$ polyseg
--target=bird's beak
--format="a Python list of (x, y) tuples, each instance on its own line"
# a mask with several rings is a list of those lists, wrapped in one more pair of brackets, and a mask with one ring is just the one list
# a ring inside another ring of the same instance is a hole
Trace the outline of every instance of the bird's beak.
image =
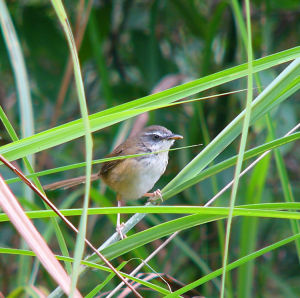
[(173, 134), (169, 136), (168, 139), (169, 140), (176, 140), (183, 139), (183, 136), (177, 134)]

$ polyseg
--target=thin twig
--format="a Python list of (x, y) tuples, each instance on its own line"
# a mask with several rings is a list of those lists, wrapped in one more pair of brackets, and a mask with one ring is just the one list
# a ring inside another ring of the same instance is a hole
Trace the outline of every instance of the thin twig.
[[(44, 193), (39, 190), (31, 181), (27, 179), (25, 175), (0, 154), (0, 161), (1, 161), (18, 176), (44, 201), (63, 221), (66, 225), (70, 227), (76, 234), (78, 233), (78, 229), (65, 217), (47, 197)], [(100, 252), (91, 244), (89, 240), (85, 238), (84, 240), (87, 245), (93, 250), (95, 254), (97, 254), (110, 269), (129, 287), (136, 296), (137, 297), (142, 297), (125, 279)]]
[[(179, 232), (180, 231), (177, 231), (174, 233), (167, 239), (154, 251), (144, 260), (142, 260), (142, 263), (135, 268), (130, 274), (130, 276), (134, 277), (143, 266), (145, 265), (157, 254), (171, 241), (176, 237)], [(106, 298), (112, 297), (118, 291), (119, 291), (124, 284), (122, 281)]]

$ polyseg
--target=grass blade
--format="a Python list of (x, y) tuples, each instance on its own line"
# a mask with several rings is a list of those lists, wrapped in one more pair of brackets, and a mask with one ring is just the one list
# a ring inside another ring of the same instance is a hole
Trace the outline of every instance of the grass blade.
[[(170, 103), (183, 98), (222, 84), (229, 82), (247, 75), (247, 65), (243, 64), (238, 66), (225, 70), (179, 86), (126, 103), (89, 116), (91, 129), (93, 132), (140, 114), (154, 109), (158, 107), (166, 106)], [(84, 132), (82, 120), (79, 119), (51, 129), (44, 131), (33, 136), (1, 147), (0, 154), (4, 155), (8, 160), (14, 160), (30, 154), (44, 150), (83, 136)], [(271, 55), (254, 61), (253, 66), (253, 71), (257, 72), (291, 60), (300, 57), (300, 46), (283, 52)], [(254, 106), (253, 109), (259, 108), (259, 113), (263, 113), (265, 108), (270, 105), (270, 101), (265, 101), (265, 105), (262, 105), (261, 98), (257, 98), (257, 103), (258, 107)], [(285, 98), (278, 96), (283, 90), (274, 89), (272, 93), (274, 101), (274, 105), (278, 103)], [(293, 64), (286, 70), (292, 73)], [(279, 79), (283, 76), (288, 76), (289, 73), (284, 73)]]
[[(45, 268), (56, 282), (61, 286), (63, 290), (66, 294), (70, 294), (71, 286), (71, 281), (69, 277), (63, 268), (55, 258), (53, 254), (49, 248), (46, 243), (26, 215), (23, 209), (19, 204), (17, 200), (3, 181), (2, 177), (0, 177), (0, 203), (1, 207), (6, 213), (22, 237), (27, 243), (32, 250), (34, 251)], [(82, 297), (76, 288), (74, 292), (74, 297)]]
[[(210, 142), (211, 143), (187, 165), (179, 173), (170, 183), (163, 188), (163, 194), (174, 187), (177, 187), (181, 184), (197, 175), (199, 173), (211, 162), (241, 133), (242, 127), (242, 122), (245, 115), (245, 109), (231, 122), (222, 131), (215, 139)], [(252, 102), (251, 124), (260, 117), (267, 113), (270, 109), (284, 100), (294, 92), (300, 89), (300, 59), (296, 59)]]
[[(227, 265), (226, 270), (229, 271), (234, 269), (256, 258), (265, 254), (282, 246), (286, 245), (291, 242), (295, 241), (300, 238), (300, 234), (297, 234), (290, 237), (288, 237), (282, 240), (268, 246), (252, 253), (238, 260)], [(222, 274), (223, 268), (221, 268), (195, 281), (173, 293), (166, 296), (167, 298), (176, 297), (183, 294), (188, 291), (203, 284), (212, 279)]]

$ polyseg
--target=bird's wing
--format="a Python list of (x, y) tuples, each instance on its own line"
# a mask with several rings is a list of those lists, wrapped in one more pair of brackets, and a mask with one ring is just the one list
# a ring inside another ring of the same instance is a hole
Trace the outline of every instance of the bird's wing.
[[(118, 164), (124, 160), (113, 160), (111, 161), (104, 162), (100, 170), (99, 174), (100, 176), (104, 176), (113, 168)], [(121, 145), (114, 149), (111, 153), (104, 157), (107, 158), (114, 157), (118, 156), (127, 155), (122, 152), (124, 151), (123, 144), (121, 144)]]
[[(144, 152), (149, 152), (149, 150), (142, 144), (138, 144), (132, 145), (136, 142), (133, 142), (133, 138), (130, 138), (115, 148), (111, 153), (106, 156), (106, 158), (121, 156), (132, 155), (137, 154), (137, 152), (141, 153)], [(103, 163), (99, 173), (99, 176), (106, 176), (110, 170), (111, 170), (118, 165), (125, 161), (125, 159), (121, 160), (114, 160), (106, 162)], [(139, 149), (140, 150), (137, 150), (137, 145)]]

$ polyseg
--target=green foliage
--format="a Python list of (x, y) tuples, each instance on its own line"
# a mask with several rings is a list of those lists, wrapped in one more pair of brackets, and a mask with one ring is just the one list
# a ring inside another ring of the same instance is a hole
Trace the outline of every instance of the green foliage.
[[(29, 175), (37, 184), (39, 176), (44, 184), (85, 174), (83, 167), (89, 168), (90, 153), (93, 147), (93, 172), (97, 171), (105, 155), (110, 152), (116, 139), (128, 134), (136, 116), (149, 112), (149, 124), (159, 124), (185, 136), (178, 146), (205, 143), (203, 150), (196, 147), (171, 152), (168, 169), (156, 186), (163, 190), (164, 203), (160, 206), (142, 207), (144, 200), (129, 203), (131, 207), (115, 208), (115, 194), (100, 182), (92, 185), (88, 209), (89, 187), (46, 193), (53, 203), (78, 226), (80, 222), (84, 232), (86, 223), (83, 214), (88, 214), (87, 237), (95, 246), (99, 246), (114, 233), (114, 216), (119, 211), (125, 214), (146, 214), (142, 221), (128, 233), (128, 238), (106, 247), (103, 252), (121, 271), (129, 273), (144, 259), (170, 234), (179, 231), (179, 235), (140, 271), (167, 274), (174, 279), (167, 279), (173, 291), (179, 290), (173, 294), (162, 279), (139, 281), (154, 292), (138, 290), (144, 296), (156, 298), (158, 294), (171, 297), (183, 294), (216, 297), (220, 296), (226, 219), (230, 213), (230, 191), (225, 192), (215, 203), (216, 207), (202, 208), (214, 195), (233, 179), (244, 119), (249, 116), (250, 124), (242, 167), (242, 171), (257, 157), (268, 150), (274, 150), (250, 172), (239, 179), (231, 229), (226, 272), (238, 268), (225, 282), (225, 294), (229, 297), (263, 297), (273, 294), (299, 296), (299, 244), (299, 149), (296, 144), (300, 137), (299, 132), (283, 136), (299, 122), (300, 52), (296, 1), (251, 1), (252, 50), (247, 45), (246, 19), (238, 1), (103, 1), (99, 4), (87, 1), (67, 1), (63, 2), (76, 42), (83, 33), (82, 45), (77, 45), (80, 64), (75, 65), (76, 79), (66, 83), (67, 61), (70, 54), (66, 37), (53, 7), (46, 1), (7, 2), (8, 7), (20, 44), (29, 78), (23, 82), (31, 91), (33, 115), (26, 114), (27, 109), (19, 111), (20, 92), (14, 79), (21, 69), (11, 67), (9, 58), (12, 50), (4, 37), (0, 43), (0, 112), (1, 124), (0, 153), (23, 169), (19, 159), (24, 159), (30, 170), (27, 156), (35, 154), (35, 167)], [(56, 286), (43, 269), (39, 267), (33, 254), (23, 249), (5, 214), (0, 214), (0, 229), (1, 237), (0, 260), (3, 266), (0, 283), (2, 294), (14, 296), (33, 293), (30, 283), (51, 293), (51, 297), (58, 296), (59, 291), (52, 292)], [(23, 191), (23, 185), (0, 164), (0, 171), (53, 251), (65, 262), (69, 273), (71, 258), (75, 251), (75, 235), (66, 227), (49, 220), (55, 214), (45, 209), (39, 201), (31, 202)], [(99, 259), (91, 257), (83, 274), (79, 266), (84, 242), (78, 237), (76, 247), (74, 287), (78, 276), (78, 287), (82, 294), (91, 296), (98, 291), (111, 291), (120, 281), (105, 268), (97, 263)], [(247, 57), (251, 51), (253, 55), (254, 88), (251, 115), (245, 111), (247, 95), (243, 91), (205, 100), (175, 105), (175, 101), (245, 89), (249, 72)], [(165, 77), (177, 74), (181, 76), (171, 88), (155, 94), (150, 93)], [(35, 134), (25, 137), (21, 133), (25, 128), (21, 116), (34, 124)], [(15, 284), (15, 266), (31, 273)], [(29, 265), (20, 264), (16, 255), (28, 258)], [(69, 31), (68, 38), (76, 61), (75, 48)], [(67, 90), (61, 101), (59, 94), (62, 84)], [(89, 141), (89, 131), (94, 133)]]

